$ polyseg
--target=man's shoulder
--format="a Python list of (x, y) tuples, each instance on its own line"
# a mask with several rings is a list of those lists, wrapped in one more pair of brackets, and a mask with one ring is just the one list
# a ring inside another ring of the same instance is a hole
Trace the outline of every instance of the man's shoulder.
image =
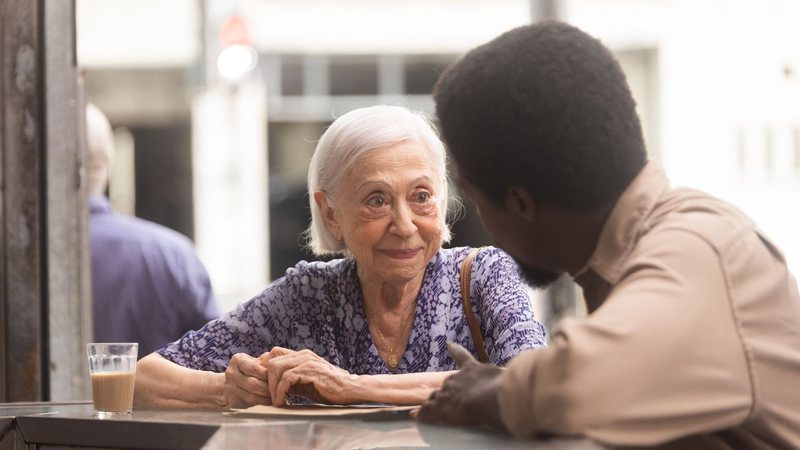
[(169, 242), (175, 245), (192, 245), (192, 241), (185, 235), (177, 231), (160, 224), (141, 218), (133, 218), (135, 224), (138, 224), (144, 234), (149, 234), (155, 239), (158, 239), (165, 242)]
[(655, 237), (664, 232), (680, 231), (696, 235), (716, 248), (723, 247), (744, 234), (756, 229), (755, 223), (745, 214), (732, 204), (701, 191), (685, 188), (675, 188), (669, 190), (661, 199), (654, 209), (644, 228), (643, 236)]
[(143, 245), (156, 246), (184, 251), (193, 250), (193, 243), (187, 236), (167, 227), (145, 219), (117, 214), (104, 216), (99, 220), (93, 220), (90, 228), (93, 239), (112, 239), (118, 241), (126, 241)]

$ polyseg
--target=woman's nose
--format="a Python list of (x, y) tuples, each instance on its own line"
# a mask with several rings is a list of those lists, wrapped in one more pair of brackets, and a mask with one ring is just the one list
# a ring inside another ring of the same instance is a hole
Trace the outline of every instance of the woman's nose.
[(411, 237), (413, 234), (417, 232), (417, 227), (413, 220), (413, 214), (409, 206), (404, 202), (399, 202), (399, 203), (394, 210), (392, 223), (389, 231), (403, 238)]

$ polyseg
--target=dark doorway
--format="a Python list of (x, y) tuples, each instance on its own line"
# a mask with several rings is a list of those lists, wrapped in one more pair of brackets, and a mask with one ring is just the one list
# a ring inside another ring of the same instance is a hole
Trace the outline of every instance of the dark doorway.
[(164, 225), (193, 239), (194, 224), (193, 219), (193, 207), (191, 143), (191, 129), (189, 124), (181, 124), (168, 127), (130, 127), (134, 138), (135, 152), (135, 166), (136, 216)]

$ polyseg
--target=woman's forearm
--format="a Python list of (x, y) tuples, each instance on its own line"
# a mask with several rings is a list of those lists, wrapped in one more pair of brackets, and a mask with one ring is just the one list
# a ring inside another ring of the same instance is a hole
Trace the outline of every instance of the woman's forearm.
[(458, 372), (456, 371), (449, 371), (445, 372), (427, 372), (390, 375), (364, 375), (356, 377), (356, 382), (353, 388), (353, 398), (358, 402), (376, 402), (403, 405), (415, 405), (423, 403), (433, 391), (439, 389), (446, 378)]
[(174, 408), (201, 409), (216, 409), (226, 407), (226, 400), (224, 390), (224, 373), (216, 373), (185, 368), (169, 361), (156, 353), (152, 353), (141, 360), (137, 363), (134, 396), (134, 404), (138, 407)]

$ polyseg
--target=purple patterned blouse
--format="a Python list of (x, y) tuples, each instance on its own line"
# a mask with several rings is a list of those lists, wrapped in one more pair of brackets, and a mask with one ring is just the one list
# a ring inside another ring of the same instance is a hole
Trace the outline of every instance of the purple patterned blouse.
[[(366, 322), (355, 259), (349, 257), (328, 262), (300, 262), (258, 295), (196, 331), (189, 331), (181, 338), (158, 351), (164, 357), (180, 365), (194, 369), (223, 372), (233, 354), (242, 352), (256, 357), (276, 346), (297, 350), (309, 349), (329, 362), (354, 374), (385, 374), (390, 372), (378, 353)], [(503, 365), (520, 352), (545, 345), (544, 327), (535, 319), (525, 284), (520, 279), (515, 262), (498, 248), (488, 247), (477, 253), (472, 266), (471, 301), (484, 337), (484, 347), (492, 365)], [(439, 250), (427, 267), (407, 348), (395, 373), (454, 370), (456, 366), (446, 349), (447, 342), (458, 342), (476, 355), (475, 347), (462, 305), (458, 270), (470, 247)]]

